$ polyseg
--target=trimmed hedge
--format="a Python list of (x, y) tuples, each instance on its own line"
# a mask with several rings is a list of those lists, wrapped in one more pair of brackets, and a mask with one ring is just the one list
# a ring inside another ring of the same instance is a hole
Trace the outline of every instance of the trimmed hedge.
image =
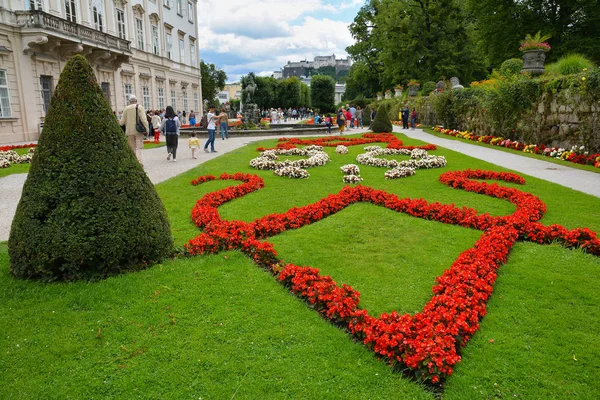
[(388, 108), (385, 104), (381, 104), (379, 107), (374, 120), (372, 123), (372, 128), (373, 132), (377, 133), (388, 132), (392, 132), (393, 128), (390, 119), (388, 115)]
[(47, 281), (60, 280), (95, 279), (130, 270), (138, 270), (160, 261), (173, 252), (173, 241), (166, 211), (152, 184), (130, 148), (97, 82), (92, 68), (84, 57), (78, 55), (69, 59), (61, 75), (52, 100), (12, 226), (8, 244), (11, 273), (17, 277)]

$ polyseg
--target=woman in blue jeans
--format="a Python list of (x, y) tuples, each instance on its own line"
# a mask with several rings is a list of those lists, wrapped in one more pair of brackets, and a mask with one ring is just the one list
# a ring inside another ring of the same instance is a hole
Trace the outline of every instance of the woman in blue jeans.
[(225, 138), (229, 138), (228, 129), (228, 117), (225, 108), (222, 108), (219, 117), (220, 124), (220, 128), (222, 139), (223, 140), (225, 140)]
[(207, 115), (208, 129), (208, 133), (209, 137), (204, 147), (204, 152), (209, 152), (208, 147), (210, 144), (211, 148), (211, 152), (217, 152), (214, 147), (215, 137), (216, 121), (220, 118), (214, 114), (215, 110), (214, 104), (209, 107), (209, 111)]

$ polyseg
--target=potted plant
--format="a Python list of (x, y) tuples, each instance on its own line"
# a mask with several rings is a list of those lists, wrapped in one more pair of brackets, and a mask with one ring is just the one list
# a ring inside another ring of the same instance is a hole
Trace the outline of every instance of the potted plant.
[(403, 86), (401, 85), (397, 85), (394, 87), (395, 93), (395, 97), (400, 97), (402, 96)]
[(382, 100), (383, 98), (383, 94), (382, 92), (378, 92), (377, 95), (377, 100)]
[(526, 72), (535, 75), (542, 74), (544, 71), (544, 65), (546, 54), (551, 48), (547, 41), (550, 37), (550, 35), (542, 35), (539, 31), (534, 35), (527, 34), (525, 40), (522, 41), (519, 49), (523, 54), (523, 67), (521, 72)]
[(414, 80), (410, 80), (407, 85), (408, 87), (409, 92), (409, 96), (416, 96), (418, 92), (420, 85), (418, 81)]
[(391, 93), (392, 95), (391, 89), (390, 91), (389, 89), (385, 91), (385, 99), (391, 99)]

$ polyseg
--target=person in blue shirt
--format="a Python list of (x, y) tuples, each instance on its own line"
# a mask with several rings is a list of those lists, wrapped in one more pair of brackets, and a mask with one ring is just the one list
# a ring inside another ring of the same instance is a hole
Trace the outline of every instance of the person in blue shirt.
[(316, 114), (314, 118), (314, 124), (316, 125), (320, 124), (320, 118), (319, 114)]

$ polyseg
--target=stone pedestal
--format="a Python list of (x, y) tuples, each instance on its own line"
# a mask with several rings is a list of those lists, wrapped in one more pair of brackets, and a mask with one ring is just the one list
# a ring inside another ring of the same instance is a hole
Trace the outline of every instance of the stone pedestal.
[(391, 91), (386, 91), (385, 94), (385, 99), (390, 99), (392, 98), (392, 94)]
[(258, 107), (256, 104), (246, 104), (245, 103), (243, 112), (244, 120), (245, 123), (252, 122), (256, 124), (258, 124), (260, 120), (260, 117)]
[(419, 86), (409, 86), (408, 91), (409, 89), (409, 96), (417, 96), (419, 88)]
[(397, 97), (397, 98), (402, 96), (402, 89), (400, 88), (395, 88), (395, 97)]
[(378, 93), (377, 96), (377, 100), (381, 100), (383, 99), (383, 95), (380, 93)]
[(533, 75), (537, 75), (541, 74), (545, 71), (544, 66), (546, 55), (546, 51), (540, 50), (530, 50), (523, 52), (523, 60), (524, 64), (521, 72), (531, 73)]

